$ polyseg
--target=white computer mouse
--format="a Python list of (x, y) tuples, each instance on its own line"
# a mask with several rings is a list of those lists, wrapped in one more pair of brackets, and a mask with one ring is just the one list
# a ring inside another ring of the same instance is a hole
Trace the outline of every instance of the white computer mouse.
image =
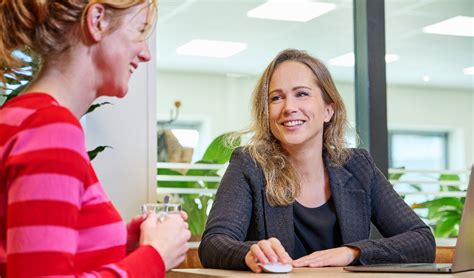
[(292, 264), (273, 263), (262, 264), (260, 263), (257, 265), (261, 266), (264, 272), (273, 273), (287, 273), (292, 271)]

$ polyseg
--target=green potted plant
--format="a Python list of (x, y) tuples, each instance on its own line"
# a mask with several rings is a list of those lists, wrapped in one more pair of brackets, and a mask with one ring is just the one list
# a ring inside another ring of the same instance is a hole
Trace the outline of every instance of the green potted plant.
[[(441, 197), (420, 203), (416, 203), (411, 206), (415, 209), (427, 209), (427, 215), (423, 217), (429, 221), (432, 225), (434, 232), (435, 238), (457, 237), (459, 232), (459, 226), (465, 201), (465, 197)], [(442, 174), (439, 176), (440, 186), (440, 192), (463, 192), (458, 186), (444, 185), (442, 181), (460, 181), (460, 177), (458, 175), (446, 174)]]
[[(187, 212), (189, 217), (189, 228), (193, 236), (194, 241), (199, 239), (204, 230), (207, 219), (207, 215), (213, 200), (215, 194), (205, 193), (199, 194), (178, 194), (181, 200), (183, 210)], [(201, 164), (223, 164), (229, 161), (233, 150), (240, 145), (240, 140), (233, 142), (232, 145), (226, 144), (226, 137), (230, 134), (223, 134), (213, 140), (206, 150), (201, 160), (195, 162)], [(217, 189), (219, 182), (198, 181), (157, 181), (157, 187), (180, 188)], [(218, 170), (212, 169), (208, 170), (194, 169), (190, 169), (184, 173), (165, 168), (157, 168), (157, 175), (195, 176), (219, 176)]]

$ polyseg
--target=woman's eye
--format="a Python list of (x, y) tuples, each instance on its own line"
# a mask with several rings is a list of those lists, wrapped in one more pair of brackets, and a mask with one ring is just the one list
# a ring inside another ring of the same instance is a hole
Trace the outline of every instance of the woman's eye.
[(278, 96), (273, 96), (270, 98), (271, 102), (277, 101), (281, 99), (281, 96), (280, 96), (276, 95)]
[(306, 92), (297, 92), (296, 96), (299, 97), (307, 96), (310, 95)]

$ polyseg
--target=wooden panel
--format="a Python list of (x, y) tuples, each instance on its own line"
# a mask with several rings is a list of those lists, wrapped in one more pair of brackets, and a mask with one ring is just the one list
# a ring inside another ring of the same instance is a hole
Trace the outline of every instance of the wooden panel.
[(198, 249), (194, 248), (190, 248), (187, 253), (186, 258), (177, 268), (202, 268), (198, 254)]
[(452, 263), (454, 257), (455, 247), (445, 247), (441, 246), (436, 248), (436, 256), (435, 263)]

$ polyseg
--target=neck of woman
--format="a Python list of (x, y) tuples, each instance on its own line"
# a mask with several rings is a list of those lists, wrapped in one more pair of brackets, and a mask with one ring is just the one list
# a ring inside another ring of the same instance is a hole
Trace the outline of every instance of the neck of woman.
[(83, 63), (75, 62), (73, 57), (69, 62), (58, 64), (59, 63), (50, 64), (46, 63), (42, 68), (36, 77), (24, 91), (23, 93), (45, 93), (51, 95), (62, 106), (68, 109), (79, 119), (85, 114), (88, 108), (95, 99), (96, 97), (96, 90), (94, 89), (92, 76), (94, 76), (93, 72), (88, 72)]

